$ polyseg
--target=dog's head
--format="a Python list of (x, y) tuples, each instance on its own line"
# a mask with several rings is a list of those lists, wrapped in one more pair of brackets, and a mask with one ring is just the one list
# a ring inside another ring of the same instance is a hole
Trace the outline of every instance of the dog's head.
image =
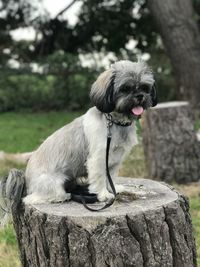
[(92, 86), (90, 95), (91, 99), (94, 104), (101, 112), (105, 113), (109, 113), (113, 111), (125, 114), (130, 116), (130, 114), (137, 117), (141, 115), (144, 110), (157, 104), (157, 100), (154, 77), (151, 70), (145, 62), (132, 62), (124, 60), (125, 61), (119, 61), (112, 65), (110, 69), (102, 73), (97, 79)]

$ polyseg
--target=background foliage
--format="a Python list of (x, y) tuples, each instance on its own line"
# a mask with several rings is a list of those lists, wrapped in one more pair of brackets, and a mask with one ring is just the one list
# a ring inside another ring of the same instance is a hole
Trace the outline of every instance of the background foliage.
[[(145, 55), (155, 72), (160, 101), (177, 99), (176, 86), (170, 62), (165, 52), (161, 39), (148, 8), (145, 0), (108, 0), (99, 0), (95, 1), (89, 0), (82, 0), (82, 6), (79, 12), (77, 23), (72, 26), (62, 14), (52, 18), (45, 11), (41, 12), (38, 7), (38, 1), (22, 0), (0, 0), (0, 111), (18, 110), (22, 109), (35, 110), (41, 110), (62, 109), (75, 110), (88, 107), (89, 103), (88, 93), (90, 87), (100, 70), (104, 67), (100, 60), (96, 61), (96, 55), (101, 54), (101, 58), (108, 57), (112, 63), (115, 59), (126, 59), (135, 60), (139, 56)], [(32, 27), (36, 33), (35, 40), (16, 40), (11, 33), (14, 29)], [(200, 1), (195, 0), (194, 5), (196, 10), (195, 19), (199, 24)], [(86, 67), (87, 55), (91, 57), (94, 62)], [(135, 46), (130, 47), (131, 41)]]
[[(116, 60), (122, 59), (137, 60), (137, 56), (145, 58), (152, 67), (156, 77), (159, 101), (164, 101), (180, 99), (175, 78), (170, 61), (167, 55), (159, 32), (147, 5), (147, 0), (71, 0), (71, 4), (78, 2), (82, 3), (77, 22), (73, 25), (65, 18), (64, 13), (68, 10), (70, 1), (66, 0), (66, 8), (53, 18), (46, 11), (41, 9), (40, 0), (0, 0), (0, 112), (4, 112), (0, 117), (0, 149), (10, 153), (25, 152), (33, 150), (48, 136), (57, 129), (79, 115), (90, 105), (88, 95), (91, 85), (101, 70)], [(8, 226), (8, 228), (0, 232), (0, 267), (20, 266), (17, 254), (17, 246), (12, 226)], [(195, 229), (198, 255), (200, 255), (200, 214), (199, 209), (200, 191), (199, 183), (187, 187), (179, 186), (190, 199), (192, 216)], [(134, 151), (125, 162), (120, 174), (125, 176), (144, 177), (146, 173), (143, 151), (141, 145), (136, 147)], [(7, 174), (11, 167), (24, 168), (24, 165), (7, 160), (0, 160), (0, 176)], [(30, 28), (35, 31), (35, 39), (15, 38), (13, 34), (17, 29), (25, 29)], [(194, 7), (194, 19), (200, 27), (200, 0), (192, 0)], [(64, 112), (63, 109), (76, 112)], [(200, 128), (199, 121), (196, 128)], [(197, 261), (200, 265), (200, 256)], [(38, 112), (31, 115), (32, 111)]]

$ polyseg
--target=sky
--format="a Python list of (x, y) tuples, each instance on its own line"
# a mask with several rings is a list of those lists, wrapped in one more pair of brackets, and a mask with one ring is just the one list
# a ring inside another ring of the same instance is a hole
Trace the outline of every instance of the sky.
[[(50, 13), (51, 17), (54, 17), (62, 10), (73, 1), (71, 0), (56, 0), (58, 1), (52, 0), (43, 0), (43, 5), (48, 12)], [(80, 8), (81, 4), (78, 0), (70, 9), (65, 12), (64, 17), (69, 19), (69, 23), (73, 25), (76, 23), (77, 19), (77, 14)]]
[[(62, 10), (68, 5), (70, 4), (72, 0), (45, 0), (41, 1), (41, 9), (46, 9), (52, 18), (54, 17)], [(26, 28), (22, 28), (11, 31), (11, 34), (14, 39), (19, 41), (20, 40), (24, 39), (29, 40), (33, 40), (35, 39), (35, 35), (36, 33), (32, 27), (28, 27)], [(81, 2), (78, 1), (63, 14), (64, 18), (67, 18), (70, 25), (74, 25), (77, 21), (77, 17), (78, 11), (79, 11), (81, 6)]]

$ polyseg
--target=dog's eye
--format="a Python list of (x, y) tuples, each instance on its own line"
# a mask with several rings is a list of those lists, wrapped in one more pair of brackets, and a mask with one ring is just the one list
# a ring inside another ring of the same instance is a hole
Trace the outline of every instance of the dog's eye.
[(146, 93), (150, 93), (150, 87), (148, 85), (144, 84), (143, 84), (141, 85), (140, 85), (139, 89), (142, 91)]
[(121, 89), (122, 92), (124, 93), (128, 93), (132, 90), (131, 86), (125, 85), (127, 86), (123, 86)]

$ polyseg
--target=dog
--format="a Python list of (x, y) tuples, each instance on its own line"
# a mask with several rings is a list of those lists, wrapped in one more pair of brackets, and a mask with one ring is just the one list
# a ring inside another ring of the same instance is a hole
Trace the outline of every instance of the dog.
[[(111, 129), (112, 138), (109, 155), (109, 167), (110, 173), (113, 178), (117, 176), (121, 164), (123, 160), (137, 142), (136, 127), (135, 121), (140, 118), (143, 112), (149, 108), (157, 105), (157, 99), (154, 76), (150, 67), (144, 61), (132, 62), (127, 60), (123, 60), (115, 63), (107, 70), (100, 74), (100, 75), (91, 87), (90, 98), (94, 106), (84, 114), (62, 128), (58, 130), (46, 139), (37, 150), (33, 152), (28, 162), (25, 174), (25, 179), (27, 194), (23, 199), (25, 204), (37, 204), (53, 202), (62, 202), (71, 199), (71, 187), (79, 183), (81, 177), (85, 177), (90, 193), (96, 194), (99, 201), (102, 202), (112, 199), (113, 195), (107, 183), (105, 164), (108, 116), (112, 123)], [(125, 189), (120, 185), (115, 185), (117, 192), (121, 192)]]

